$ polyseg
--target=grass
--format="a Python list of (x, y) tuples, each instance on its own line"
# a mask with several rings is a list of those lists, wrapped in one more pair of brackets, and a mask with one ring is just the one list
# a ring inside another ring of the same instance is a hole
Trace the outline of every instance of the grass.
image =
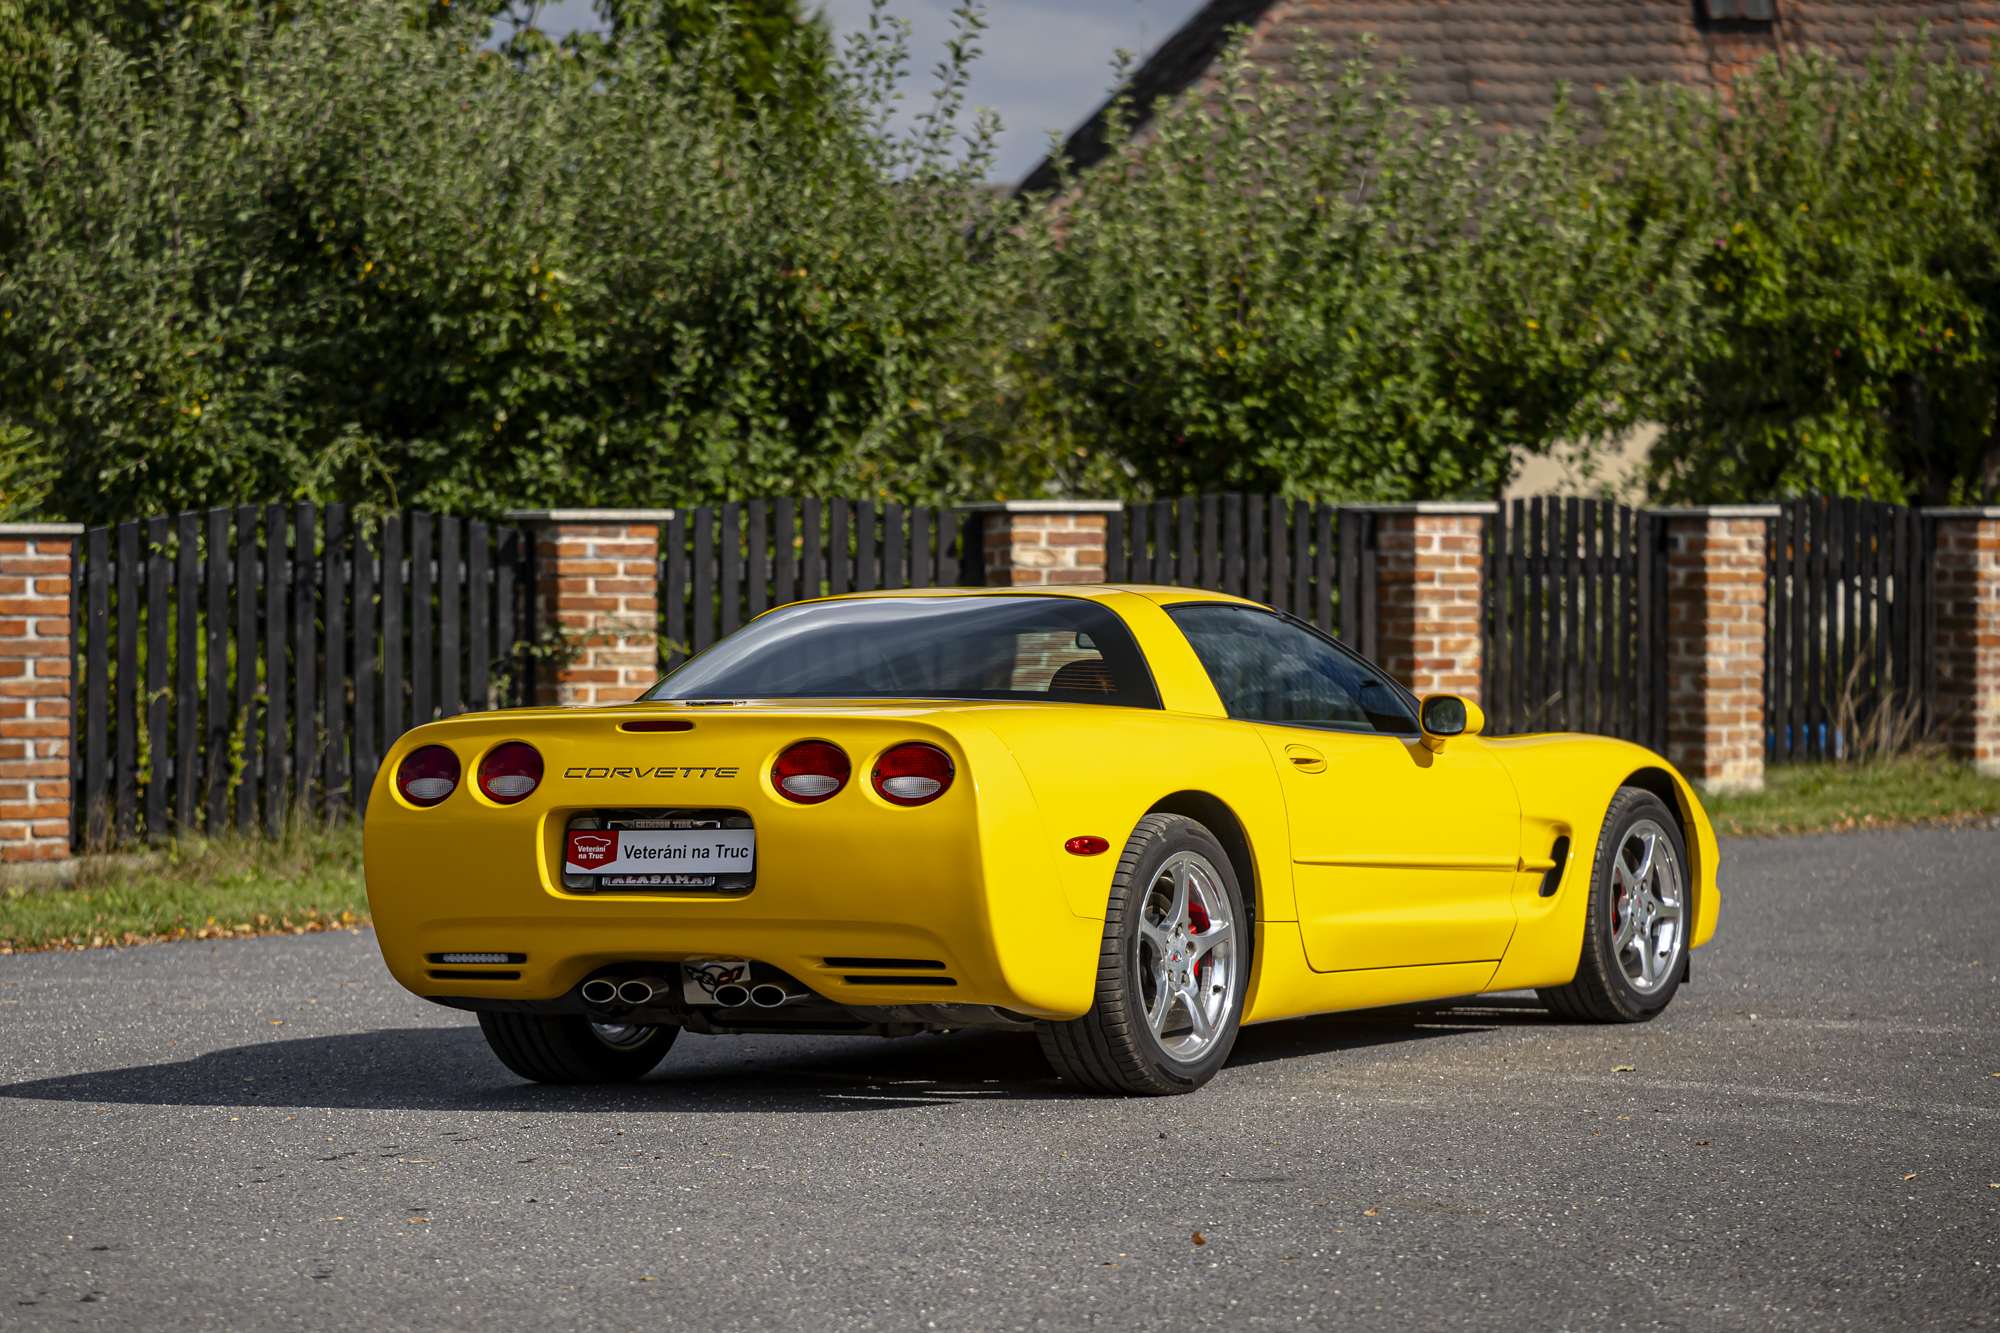
[(350, 824), (334, 830), (299, 828), (278, 839), (188, 839), (138, 857), (81, 857), (72, 885), (16, 886), (0, 890), (0, 954), (132, 945), (192, 938), (228, 938), (346, 928), (366, 924), (368, 911), (362, 871), (360, 828)]
[(1754, 795), (1703, 797), (1705, 806), (1719, 834), (1726, 836), (1768, 836), (1811, 832), (1925, 825), (1957, 825), (2000, 813), (2000, 779), (1981, 777), (1969, 765), (1932, 754), (1868, 762), (1776, 765), (1766, 768), (1765, 791)]

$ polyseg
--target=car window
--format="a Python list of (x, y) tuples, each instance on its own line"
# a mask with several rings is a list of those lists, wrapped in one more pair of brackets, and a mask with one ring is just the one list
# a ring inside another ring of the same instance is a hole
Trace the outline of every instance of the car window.
[(963, 597), (881, 597), (807, 603), (773, 610), (685, 664), (648, 693), (647, 699), (732, 698), (964, 698), (1033, 699), (1157, 708), (1161, 705), (1149, 670), (1131, 632), (1113, 611), (1087, 599), (1042, 595)]
[(1402, 691), (1365, 660), (1317, 634), (1274, 613), (1250, 607), (1216, 603), (1185, 603), (1167, 608), (1204, 665), (1231, 718), (1331, 729), (1403, 735), (1417, 734), (1419, 727)]

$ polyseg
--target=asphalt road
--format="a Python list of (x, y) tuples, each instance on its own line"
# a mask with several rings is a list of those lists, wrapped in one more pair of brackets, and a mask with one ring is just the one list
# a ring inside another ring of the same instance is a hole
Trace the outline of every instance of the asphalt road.
[(1558, 1025), (1524, 997), (1299, 1020), (1248, 1030), (1226, 1072), (1200, 1095), (1149, 1103), (1074, 1096), (1050, 1076), (1030, 1038), (972, 1034), (899, 1040), (685, 1038), (651, 1079), (623, 1090), (543, 1089), (518, 1082), (490, 1057), (468, 1016), (420, 1003), (390, 982), (367, 933), (0, 958), (0, 1326), (28, 1329), (547, 1329), (1708, 1328), (1995, 1327), (2000, 1315), (2000, 831), (1875, 833), (1727, 845), (1721, 931), (1666, 1017), (1621, 1029)]

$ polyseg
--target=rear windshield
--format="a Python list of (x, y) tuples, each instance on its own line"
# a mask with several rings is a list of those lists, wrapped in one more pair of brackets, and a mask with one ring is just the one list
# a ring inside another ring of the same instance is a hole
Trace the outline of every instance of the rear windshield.
[(955, 597), (898, 597), (809, 603), (771, 611), (675, 670), (645, 697), (651, 700), (739, 698), (952, 698), (1062, 701), (1151, 708), (1161, 707), (1149, 670), (1127, 627), (1114, 613), (1091, 601), (1064, 596), (1001, 596)]

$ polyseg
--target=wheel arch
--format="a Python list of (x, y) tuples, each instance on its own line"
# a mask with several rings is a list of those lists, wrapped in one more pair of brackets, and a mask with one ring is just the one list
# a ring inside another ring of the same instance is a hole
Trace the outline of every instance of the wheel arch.
[(1254, 956), (1256, 923), (1262, 918), (1262, 892), (1248, 838), (1240, 819), (1227, 803), (1213, 794), (1197, 790), (1183, 790), (1160, 798), (1146, 813), (1176, 814), (1198, 821), (1213, 834), (1221, 844), (1245, 893), (1245, 908), (1250, 917), (1249, 950)]
[(1672, 773), (1662, 767), (1651, 766), (1635, 770), (1619, 784), (1644, 790), (1656, 796), (1677, 821), (1690, 862), (1688, 869), (1688, 891), (1695, 900), (1690, 904), (1689, 921), (1699, 920), (1702, 905), (1700, 897), (1703, 892), (1703, 868), (1699, 862), (1702, 852), (1693, 813), (1688, 806), (1692, 798)]

